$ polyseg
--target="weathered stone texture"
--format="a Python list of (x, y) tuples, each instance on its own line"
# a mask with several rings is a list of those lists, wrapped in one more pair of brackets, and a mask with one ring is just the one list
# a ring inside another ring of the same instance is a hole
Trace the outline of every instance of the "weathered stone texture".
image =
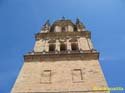
[[(39, 91), (37, 92), (46, 91), (58, 91), (62, 90), (69, 91), (90, 91), (88, 90), (92, 91), (94, 86), (99, 87), (106, 87), (107, 85), (104, 78), (103, 74), (100, 69), (101, 69), (98, 61), (96, 60), (79, 60), (77, 61), (61, 61), (43, 62), (25, 62), (18, 78), (16, 82), (16, 84), (12, 93), (21, 92), (26, 92)], [(41, 83), (41, 73), (45, 70), (51, 70), (51, 82), (48, 84)], [(73, 69), (81, 69), (83, 74), (83, 81), (73, 82), (72, 77), (73, 77), (72, 72)]]
[(59, 20), (55, 21), (51, 27), (48, 20), (47, 22), (46, 22), (41, 32), (36, 34), (35, 37), (36, 40), (33, 51), (28, 53), (29, 54), (24, 55), (24, 64), (16, 81), (11, 93), (108, 93), (105, 91), (96, 91), (92, 88), (97, 87), (107, 87), (106, 81), (105, 79), (98, 60), (99, 60), (99, 52), (96, 51), (93, 47), (91, 40), (91, 33), (85, 29), (85, 26), (81, 23), (79, 19), (77, 19), (76, 24), (72, 23), (71, 20), (65, 20), (63, 17), (63, 20)]

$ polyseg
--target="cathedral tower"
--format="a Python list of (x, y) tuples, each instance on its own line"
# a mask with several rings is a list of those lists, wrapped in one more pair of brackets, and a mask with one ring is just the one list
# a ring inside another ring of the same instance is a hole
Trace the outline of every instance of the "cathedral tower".
[(25, 55), (24, 56), (24, 64), (16, 81), (11, 93), (106, 93), (106, 91), (100, 90), (102, 91), (94, 90), (93, 87), (107, 87), (107, 85), (102, 71), (99, 62), (99, 52), (94, 48), (93, 47), (91, 40), (91, 34), (85, 27), (79, 19), (76, 20), (76, 23), (74, 23), (70, 20), (66, 20), (64, 17), (60, 20), (55, 21), (52, 25), (49, 22), (49, 20), (45, 23), (40, 32), (35, 35), (35, 43), (33, 51), (30, 52)]

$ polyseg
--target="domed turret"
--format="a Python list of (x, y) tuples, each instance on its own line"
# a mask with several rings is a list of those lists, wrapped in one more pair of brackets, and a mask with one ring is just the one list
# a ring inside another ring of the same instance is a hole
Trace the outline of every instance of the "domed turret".
[(73, 32), (74, 30), (74, 23), (70, 20), (66, 20), (63, 16), (62, 20), (58, 20), (54, 22), (51, 28), (51, 32)]
[(67, 19), (64, 18), (66, 17), (62, 17), (62, 19), (60, 20), (55, 21), (52, 25), (52, 27), (49, 22), (48, 20), (43, 27), (41, 32), (43, 33), (46, 32), (44, 33), (49, 32), (70, 32), (81, 31), (85, 31), (85, 26), (81, 23), (79, 19), (76, 20), (76, 24), (74, 24), (71, 20)]
[(49, 20), (47, 20), (45, 24), (44, 24), (41, 32), (43, 33), (50, 32), (51, 25), (50, 24)]
[(85, 31), (85, 27), (81, 21), (80, 23), (80, 21), (77, 17), (76, 22), (76, 27), (77, 31)]

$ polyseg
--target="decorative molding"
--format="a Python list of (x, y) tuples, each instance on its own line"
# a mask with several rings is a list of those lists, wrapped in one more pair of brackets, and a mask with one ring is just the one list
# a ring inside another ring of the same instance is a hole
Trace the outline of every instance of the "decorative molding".
[(69, 60), (98, 60), (99, 58), (99, 52), (93, 53), (91, 52), (90, 54), (89, 52), (87, 53), (83, 52), (85, 53), (75, 52), (74, 53), (72, 52), (68, 53), (68, 50), (67, 52), (59, 53), (61, 52), (56, 53), (58, 52), (48, 53), (41, 53), (43, 52), (35, 53), (34, 54), (32, 53), (25, 55), (24, 56), (24, 60), (25, 62), (29, 62), (42, 61), (40, 62), (45, 61), (54, 61)]
[(37, 33), (35, 36), (35, 37), (36, 40), (40, 40), (42, 37), (42, 39), (51, 38), (60, 38), (73, 37), (71, 38), (78, 36), (76, 37), (81, 36), (88, 38), (91, 38), (91, 32), (87, 31), (82, 31), (80, 32), (56, 32), (42, 33)]

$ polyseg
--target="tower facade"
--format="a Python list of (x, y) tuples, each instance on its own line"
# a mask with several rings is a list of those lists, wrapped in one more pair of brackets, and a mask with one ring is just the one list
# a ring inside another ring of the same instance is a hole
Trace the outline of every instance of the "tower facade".
[(107, 85), (102, 71), (99, 62), (99, 51), (98, 53), (96, 49), (94, 49), (91, 41), (91, 34), (85, 27), (79, 19), (76, 20), (76, 23), (74, 23), (70, 20), (68, 20), (64, 18), (64, 17), (60, 20), (55, 21), (52, 25), (49, 22), (49, 20), (45, 23), (40, 32), (35, 35), (35, 43), (33, 51), (30, 52), (25, 55), (24, 56), (24, 63), (19, 75), (17, 79), (11, 92), (12, 93), (106, 93), (106, 91), (102, 90), (101, 91), (97, 90), (94, 90), (93, 87), (107, 87)]

